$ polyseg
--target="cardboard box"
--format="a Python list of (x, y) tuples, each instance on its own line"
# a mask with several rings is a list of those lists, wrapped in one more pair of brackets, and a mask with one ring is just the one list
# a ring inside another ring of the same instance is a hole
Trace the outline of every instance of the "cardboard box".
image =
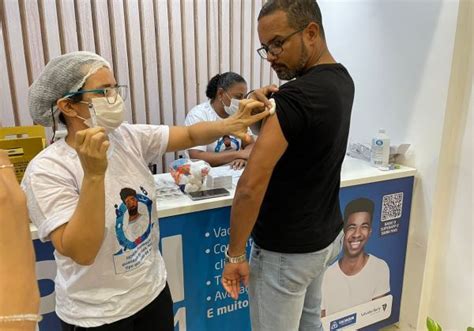
[(43, 142), (41, 137), (34, 137), (30, 138), (10, 139), (4, 140), (0, 140), (0, 149), (7, 150), (10, 159), (14, 166), (16, 175), (18, 182), (21, 182), (25, 171), (28, 164), (43, 148)]

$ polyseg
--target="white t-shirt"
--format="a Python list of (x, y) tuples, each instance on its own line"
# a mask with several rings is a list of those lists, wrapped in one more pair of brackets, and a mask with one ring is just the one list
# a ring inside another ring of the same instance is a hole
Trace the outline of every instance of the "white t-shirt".
[(337, 261), (328, 268), (324, 276), (322, 286), (322, 302), (321, 309), (326, 311), (326, 316), (370, 301), (379, 296), (386, 294), (390, 291), (390, 272), (387, 263), (383, 260), (369, 254), (369, 258), (364, 268), (355, 275), (349, 276), (343, 273)]
[[(209, 100), (192, 108), (187, 115), (185, 121), (185, 125), (189, 126), (200, 122), (209, 121), (213, 122), (214, 121), (222, 120), (212, 107)], [(223, 136), (209, 145), (197, 146), (193, 147), (192, 149), (198, 150), (206, 152), (220, 152), (228, 150), (239, 151), (242, 147), (242, 142), (239, 138), (232, 136)], [(248, 132), (251, 134), (251, 131)]]
[[(147, 166), (150, 161), (160, 158), (165, 152), (168, 144), (169, 130), (168, 126), (135, 125), (123, 124), (108, 136), (111, 143), (108, 154), (108, 165), (105, 181), (105, 233), (102, 245), (93, 264), (89, 266), (83, 266), (76, 263), (70, 258), (54, 252), (57, 265), (57, 275), (55, 280), (56, 302), (56, 313), (65, 322), (83, 327), (95, 327), (131, 316), (143, 308), (155, 299), (166, 285), (166, 272), (163, 260), (158, 248), (159, 232), (154, 179)], [(76, 151), (63, 140), (59, 140), (44, 150), (31, 161), (26, 171), (22, 184), (26, 193), (29, 212), (32, 221), (38, 229), (39, 238), (43, 241), (49, 240), (50, 233), (63, 224), (68, 222), (75, 210), (79, 197), (83, 175), (83, 171)], [(135, 219), (134, 225), (128, 224), (128, 209), (121, 199), (120, 193), (123, 188), (135, 189), (141, 220)]]

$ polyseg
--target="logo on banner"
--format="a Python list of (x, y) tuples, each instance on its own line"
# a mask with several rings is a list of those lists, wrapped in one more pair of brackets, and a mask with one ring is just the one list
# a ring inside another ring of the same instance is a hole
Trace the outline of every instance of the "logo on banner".
[(358, 314), (354, 313), (353, 314), (343, 317), (331, 322), (330, 327), (331, 330), (338, 330), (348, 326), (356, 323), (357, 319), (357, 315)]
[(385, 296), (368, 302), (322, 318), (321, 320), (323, 325), (324, 330), (338, 330), (347, 328), (352, 330), (359, 329), (377, 323), (390, 317), (392, 309), (393, 295), (387, 295)]

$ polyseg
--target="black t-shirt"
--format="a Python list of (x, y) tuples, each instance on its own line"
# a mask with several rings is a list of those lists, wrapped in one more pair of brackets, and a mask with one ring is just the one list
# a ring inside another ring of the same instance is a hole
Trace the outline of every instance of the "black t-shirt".
[(286, 253), (306, 253), (321, 250), (333, 242), (342, 228), (343, 224), (339, 203), (340, 171), (346, 150), (354, 92), (354, 83), (348, 71), (340, 64), (324, 64), (311, 67), (300, 77), (281, 86), (273, 96), (276, 102), (276, 113), (283, 133), (288, 143), (287, 149), (276, 165), (270, 180), (252, 235), (257, 245), (264, 249)]

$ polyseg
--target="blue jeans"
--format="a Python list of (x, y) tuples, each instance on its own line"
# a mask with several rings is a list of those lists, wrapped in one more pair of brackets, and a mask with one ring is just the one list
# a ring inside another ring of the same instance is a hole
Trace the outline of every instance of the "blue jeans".
[(259, 247), (254, 243), (251, 250), (249, 291), (252, 331), (322, 331), (321, 316), (321, 286), (324, 273), (328, 266), (336, 260), (342, 248), (343, 231), (328, 247), (316, 252), (300, 254), (293, 254), (281, 253), (265, 250)]

